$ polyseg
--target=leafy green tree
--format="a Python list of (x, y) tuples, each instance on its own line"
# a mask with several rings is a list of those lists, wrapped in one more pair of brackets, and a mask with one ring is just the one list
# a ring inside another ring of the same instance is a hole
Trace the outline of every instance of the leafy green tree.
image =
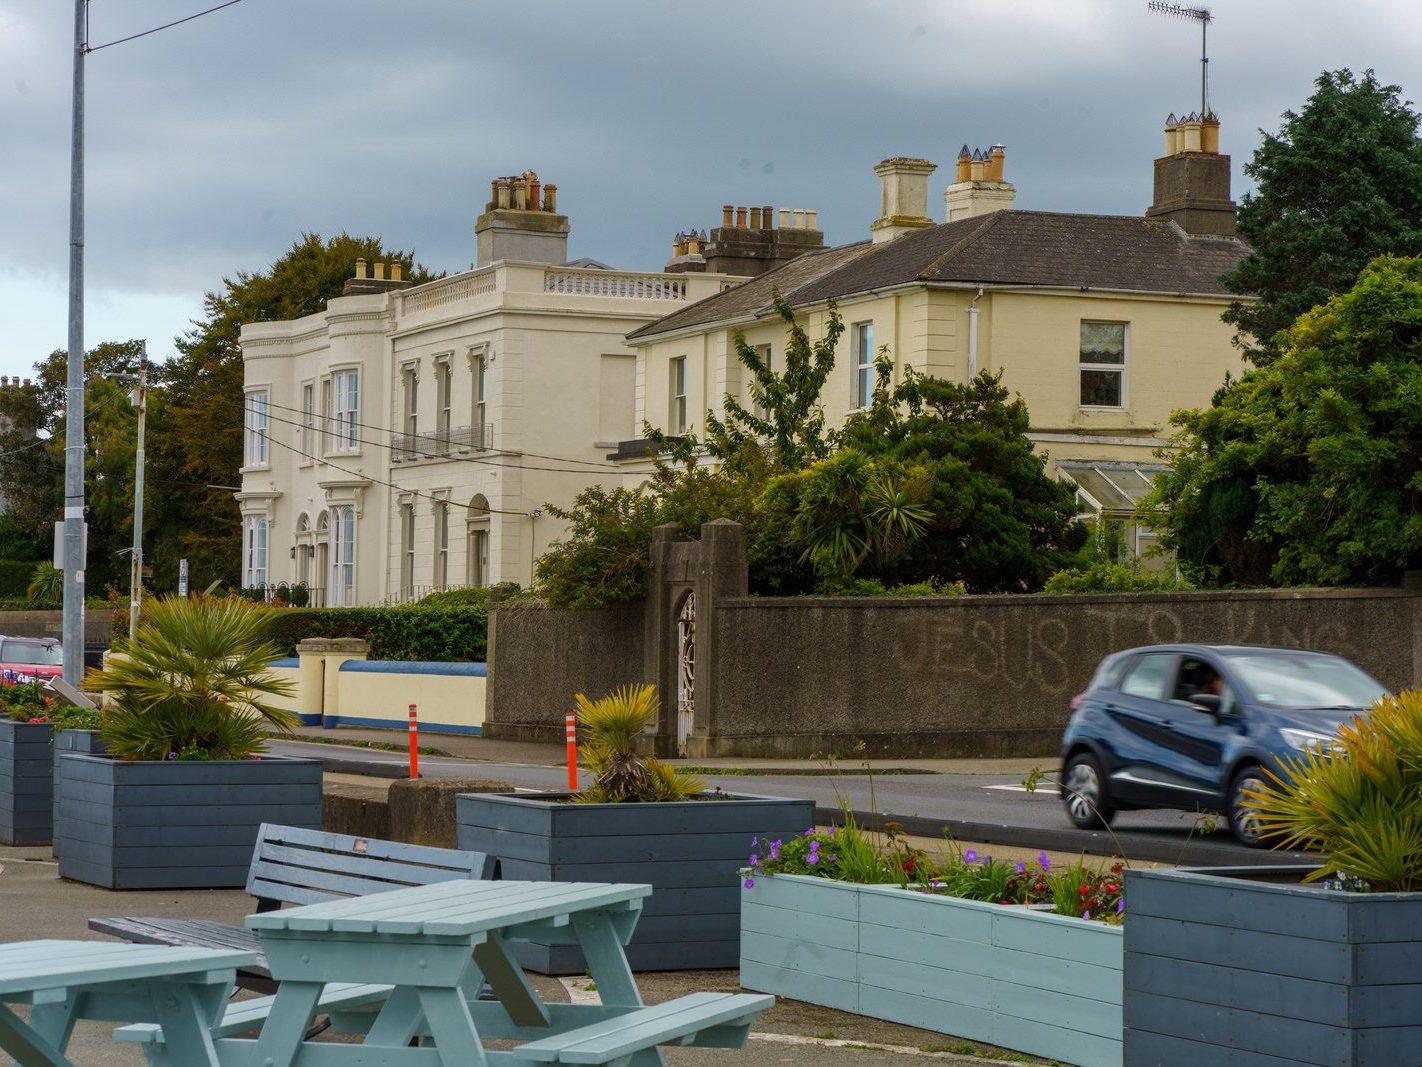
[(907, 371), (898, 387), (889, 389), (889, 361), (877, 361), (877, 383), (871, 408), (851, 415), (840, 435), (841, 448), (860, 452), (894, 475), (894, 483), (905, 488), (926, 483), (926, 495), (907, 498), (929, 515), (920, 534), (906, 543), (901, 554), (874, 575), (891, 584), (934, 580), (940, 583), (960, 582), (971, 592), (1036, 591), (1049, 575), (1075, 562), (1089, 535), (1078, 519), (1074, 488), (1045, 474), (1045, 461), (1026, 436), (1030, 419), (1025, 403), (1001, 385), (1001, 374), (985, 372), (963, 385)]
[(1398, 96), (1399, 87), (1379, 84), (1371, 70), (1359, 79), (1345, 69), (1319, 75), (1312, 95), (1300, 112), (1286, 111), (1278, 135), (1266, 134), (1244, 172), (1257, 182), (1257, 191), (1241, 198), (1237, 232), (1253, 249), (1223, 281), (1231, 292), (1257, 294), (1257, 302), (1234, 302), (1223, 318), (1249, 337), (1241, 337), (1256, 365), (1266, 363), (1279, 355), (1274, 336), (1306, 311), (1351, 286), (1364, 266), (1378, 254), (1422, 254), (1422, 146), (1417, 137), (1418, 117)]
[[(108, 584), (127, 584), (128, 566), (120, 551), (131, 546), (136, 424), (126, 385), (106, 378), (110, 374), (135, 372), (141, 348), (141, 342), (102, 343), (85, 354), (85, 422), (86, 461), (85, 494), (89, 523), (86, 586), (91, 594), (100, 595)], [(6, 496), (8, 525), (42, 549), (53, 545), (53, 523), (63, 514), (65, 457), (67, 356), (58, 350), (36, 366), (32, 383), (0, 391), (0, 486)]]
[(239, 272), (223, 281), (221, 290), (205, 294), (205, 318), (177, 342), (178, 354), (167, 368), (168, 388), (159, 412), (170, 434), (163, 452), (178, 479), (188, 482), (182, 493), (169, 494), (165, 499), (177, 509), (155, 516), (163, 547), (154, 554), (155, 564), (176, 575), (176, 558), (189, 558), (192, 584), (200, 588), (215, 579), (236, 580), (240, 570), (239, 512), (229, 487), (239, 485), (243, 434), (243, 367), (238, 342), (243, 323), (293, 319), (321, 311), (328, 299), (340, 295), (358, 257), (401, 264), (406, 276), (417, 285), (436, 277), (413, 261), (411, 252), (385, 250), (378, 238), (340, 234), (327, 240), (308, 232), (262, 273)]
[(1195, 582), (1292, 585), (1391, 585), (1408, 569), (1422, 566), (1422, 283), (1422, 260), (1381, 256), (1366, 268), (1350, 291), (1307, 313), (1280, 337), (1280, 357), (1220, 389), (1208, 409), (1178, 412), (1171, 419), (1178, 429), (1172, 466), (1141, 505), (1142, 518), (1161, 529), (1161, 544), (1176, 551), (1185, 576)]

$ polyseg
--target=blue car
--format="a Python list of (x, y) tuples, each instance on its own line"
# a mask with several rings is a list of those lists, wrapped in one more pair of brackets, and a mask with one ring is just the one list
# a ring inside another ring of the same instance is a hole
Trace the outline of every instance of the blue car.
[(1141, 647), (1106, 656), (1086, 690), (1072, 700), (1072, 714), (1062, 741), (1061, 795), (1071, 822), (1083, 829), (1103, 829), (1119, 810), (1166, 808), (1214, 812), (1227, 816), (1232, 832), (1243, 844), (1261, 845), (1257, 820), (1241, 803), (1244, 791), (1265, 781), (1261, 768), (1280, 770), (1279, 758), (1329, 743), (1343, 723), (1368, 709), (1386, 688), (1352, 663), (1336, 655), (1286, 648), (1185, 644)]

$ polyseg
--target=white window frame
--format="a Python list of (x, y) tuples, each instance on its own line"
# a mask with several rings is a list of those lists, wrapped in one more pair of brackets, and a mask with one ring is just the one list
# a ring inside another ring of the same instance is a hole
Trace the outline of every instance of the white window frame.
[(331, 606), (353, 606), (355, 599), (355, 566), (357, 539), (355, 508), (351, 503), (331, 506), (331, 568), (329, 600)]
[(478, 450), (489, 444), (488, 425), (489, 376), (490, 355), (486, 346), (471, 350), (470, 356), (472, 381), (471, 430), (474, 438), (471, 445)]
[(472, 587), (484, 587), (489, 585), (489, 554), (491, 515), (486, 498), (479, 494), (471, 500), (469, 509), (466, 514), (466, 583)]
[(269, 467), (269, 413), (270, 397), (269, 390), (265, 387), (246, 391), (244, 395), (244, 469)]
[(413, 453), (418, 430), (419, 363), (409, 363), (403, 365), (401, 374), (404, 406), (403, 431), (407, 436), (407, 450)]
[(437, 496), (433, 503), (434, 535), (433, 568), (433, 587), (437, 590), (442, 590), (448, 587), (449, 561), (449, 500)]
[(451, 356), (447, 354), (436, 358), (434, 363), (435, 373), (436, 399), (435, 431), (437, 440), (437, 451), (446, 455), (452, 448), (451, 434), (453, 428), (452, 415), (453, 370)]
[(673, 436), (685, 434), (688, 430), (687, 375), (687, 356), (681, 355), (670, 359), (668, 364), (669, 378), (668, 432)]
[[(1078, 339), (1078, 395), (1079, 407), (1084, 410), (1120, 411), (1128, 408), (1128, 370), (1130, 362), (1130, 323), (1125, 321), (1084, 319), (1080, 323)], [(1119, 363), (1086, 361), (1084, 349), (1084, 335), (1086, 326), (1118, 326), (1121, 330), (1122, 357)], [(1119, 404), (1091, 404), (1083, 402), (1083, 375), (1088, 371), (1100, 373), (1115, 373), (1119, 379)]]
[(310, 465), (316, 453), (315, 445), (317, 437), (316, 431), (315, 380), (308, 380), (301, 385), (302, 423), (299, 429), (300, 439), (301, 459), (302, 465)]
[(851, 352), (853, 371), (851, 402), (852, 409), (865, 409), (872, 404), (874, 384), (874, 324), (872, 320), (853, 323), (851, 329)]
[(401, 541), (400, 581), (399, 598), (403, 600), (411, 597), (413, 592), (415, 560), (415, 512), (413, 500), (399, 504), (399, 514)]
[[(768, 372), (773, 373), (773, 346), (768, 343), (752, 346)], [(757, 404), (754, 407), (755, 415), (764, 420), (769, 418), (769, 409), (765, 405)]]
[(360, 388), (360, 376), (358, 367), (333, 369), (330, 381), (330, 399), (331, 451), (339, 453), (354, 453), (360, 450), (359, 416)]
[(269, 544), (269, 522), (266, 516), (248, 515), (243, 519), (244, 533), (243, 537), (244, 551), (243, 587), (248, 588), (264, 587), (268, 586)]

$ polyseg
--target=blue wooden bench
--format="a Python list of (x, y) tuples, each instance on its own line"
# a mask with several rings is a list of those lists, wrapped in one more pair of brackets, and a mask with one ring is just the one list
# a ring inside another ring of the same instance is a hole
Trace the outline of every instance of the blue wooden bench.
[[(493, 878), (496, 862), (484, 853), (447, 849), (345, 835), (265, 823), (259, 829), (246, 885), (247, 892), (257, 899), (256, 912), (272, 912), (284, 904), (303, 905), (452, 880)], [(260, 939), (255, 931), (211, 920), (150, 917), (90, 918), (89, 929), (134, 943), (229, 949), (257, 952), (257, 963), (238, 972), (239, 987), (270, 994), (275, 988)]]

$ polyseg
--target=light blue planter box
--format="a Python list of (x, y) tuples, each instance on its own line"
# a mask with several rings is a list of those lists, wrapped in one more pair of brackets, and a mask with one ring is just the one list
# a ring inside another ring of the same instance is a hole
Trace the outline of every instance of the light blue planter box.
[(52, 761), (53, 723), (17, 722), (4, 715), (0, 720), (0, 845), (41, 845), (50, 843), (52, 834)]
[(1073, 919), (1044, 911), (928, 895), (890, 886), (868, 886), (793, 875), (759, 877), (742, 896), (740, 982), (745, 988), (993, 1044), (1085, 1067), (1122, 1066), (1122, 927)]

